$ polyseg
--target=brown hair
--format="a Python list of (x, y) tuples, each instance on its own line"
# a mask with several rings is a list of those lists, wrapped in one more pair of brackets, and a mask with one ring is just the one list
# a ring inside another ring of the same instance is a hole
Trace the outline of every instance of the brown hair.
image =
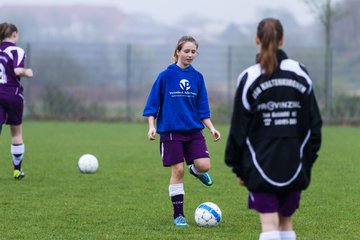
[(176, 62), (177, 64), (178, 60), (177, 51), (180, 51), (185, 43), (187, 42), (191, 42), (195, 44), (197, 49), (198, 47), (198, 42), (191, 36), (184, 36), (179, 39), (173, 54), (172, 58), (175, 64)]
[(5, 22), (0, 24), (0, 42), (1, 42), (6, 38), (12, 37), (11, 36), (13, 32), (18, 32), (18, 31), (17, 27), (13, 24)]
[(261, 45), (260, 53), (257, 57), (257, 61), (267, 76), (271, 75), (277, 66), (278, 65), (277, 56), (277, 51), (279, 48), (281, 39), (283, 38), (283, 29), (282, 25), (278, 19), (270, 18), (265, 18), (258, 24), (257, 33), (257, 37), (259, 38)]

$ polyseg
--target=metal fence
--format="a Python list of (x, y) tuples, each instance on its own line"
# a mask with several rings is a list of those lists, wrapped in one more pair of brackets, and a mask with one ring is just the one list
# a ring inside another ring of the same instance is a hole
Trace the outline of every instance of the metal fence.
[[(98, 43), (33, 43), (21, 45), (28, 52), (27, 65), (33, 69), (35, 75), (33, 79), (22, 79), (25, 90), (25, 118), (83, 119), (110, 120), (126, 120), (135, 121), (142, 120), (142, 111), (151, 87), (160, 71), (166, 68), (171, 62), (171, 56), (175, 46), (163, 45), (133, 45)], [(256, 46), (236, 46), (200, 45), (199, 55), (192, 65), (204, 75), (206, 83), (214, 121), (228, 122), (235, 90), (237, 76), (248, 66), (254, 64), (257, 51)], [(333, 98), (350, 93), (355, 94), (354, 89), (360, 89), (360, 84), (357, 79), (360, 74), (360, 67), (351, 68), (348, 62), (354, 61), (348, 54), (334, 51), (332, 68)], [(299, 48), (289, 47), (285, 49), (289, 56), (305, 64), (315, 84), (315, 89), (321, 108), (324, 104), (324, 53), (322, 48)], [(358, 53), (353, 56), (360, 56), (360, 50), (356, 50)], [(351, 119), (359, 119), (356, 115)]]

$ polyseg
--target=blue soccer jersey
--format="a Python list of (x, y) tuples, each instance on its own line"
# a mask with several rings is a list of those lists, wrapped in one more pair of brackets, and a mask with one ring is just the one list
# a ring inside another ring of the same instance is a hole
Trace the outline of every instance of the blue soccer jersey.
[(152, 116), (157, 118), (157, 130), (160, 134), (164, 133), (182, 131), (200, 130), (204, 128), (204, 126), (201, 120), (210, 117), (210, 113), (206, 88), (202, 74), (194, 69), (191, 65), (184, 70), (175, 64), (172, 64), (164, 71), (160, 73), (152, 88), (143, 113), (143, 116)]

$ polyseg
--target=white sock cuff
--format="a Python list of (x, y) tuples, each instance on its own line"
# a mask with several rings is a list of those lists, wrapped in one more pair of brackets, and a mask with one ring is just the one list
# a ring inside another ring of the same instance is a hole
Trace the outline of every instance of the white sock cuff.
[(184, 183), (180, 183), (178, 184), (170, 184), (169, 187), (169, 195), (170, 197), (178, 195), (185, 195), (183, 184)]
[(201, 173), (199, 173), (196, 169), (194, 164), (191, 164), (190, 167), (193, 173), (197, 175), (201, 175)]
[(260, 235), (259, 240), (282, 240), (280, 234), (280, 232), (278, 231), (271, 231), (267, 232), (262, 232)]
[(12, 143), (11, 148), (11, 154), (23, 154), (25, 151), (25, 146), (24, 144), (18, 145), (13, 145)]
[(296, 240), (296, 233), (292, 230), (288, 231), (280, 231), (281, 240)]

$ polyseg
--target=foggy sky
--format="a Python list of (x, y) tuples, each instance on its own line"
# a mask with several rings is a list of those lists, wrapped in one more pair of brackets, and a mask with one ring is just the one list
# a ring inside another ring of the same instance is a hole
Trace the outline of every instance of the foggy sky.
[(233, 22), (239, 24), (245, 24), (259, 21), (263, 17), (267, 17), (263, 9), (283, 9), (294, 15), (299, 24), (306, 25), (313, 23), (315, 16), (309, 10), (308, 6), (301, 0), (213, 0), (183, 0), (179, 1), (159, 0), (50, 0), (12, 0), (10, 1), (0, 0), (0, 5), (72, 5), (78, 4), (87, 5), (102, 5), (118, 7), (122, 11), (127, 14), (140, 14), (144, 13), (150, 16), (157, 22), (168, 25), (173, 25), (180, 21), (182, 18), (194, 16), (207, 18), (220, 23), (228, 23)]

